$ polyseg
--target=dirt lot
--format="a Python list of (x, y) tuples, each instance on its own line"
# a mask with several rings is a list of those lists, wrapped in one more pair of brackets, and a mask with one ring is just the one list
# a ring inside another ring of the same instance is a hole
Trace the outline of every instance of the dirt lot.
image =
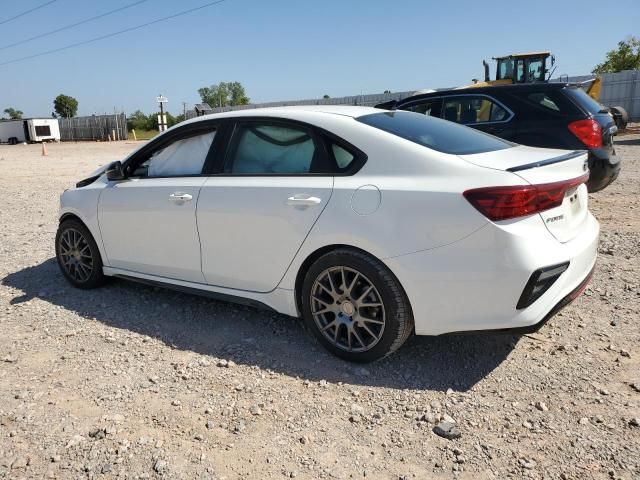
[[(2, 194), (0, 242), (0, 478), (199, 478), (203, 479), (354, 478), (393, 479), (459, 478), (640, 479), (640, 134), (618, 137), (618, 149), (625, 159), (620, 179), (605, 191), (591, 196), (591, 208), (602, 224), (600, 256), (594, 281), (582, 297), (536, 334), (525, 336), (494, 334), (411, 339), (400, 352), (379, 363), (359, 367), (334, 359), (309, 337), (293, 318), (116, 280), (94, 292), (74, 290), (64, 281), (52, 257), (59, 193), (99, 165), (120, 157), (135, 147), (134, 143), (51, 144), (47, 158), (40, 155), (40, 146), (0, 146), (0, 190)], [(448, 441), (431, 433), (435, 421), (452, 416), (463, 436)]]

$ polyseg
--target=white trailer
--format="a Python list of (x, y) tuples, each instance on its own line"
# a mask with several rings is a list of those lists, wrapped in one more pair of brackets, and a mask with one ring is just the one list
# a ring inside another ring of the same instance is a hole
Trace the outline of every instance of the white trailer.
[(60, 141), (60, 133), (58, 120), (53, 118), (33, 118), (29, 119), (6, 120), (0, 121), (0, 143), (9, 143), (9, 144)]

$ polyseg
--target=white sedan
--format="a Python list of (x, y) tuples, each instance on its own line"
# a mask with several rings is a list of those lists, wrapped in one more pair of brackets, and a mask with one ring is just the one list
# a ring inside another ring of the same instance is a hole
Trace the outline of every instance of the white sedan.
[(414, 113), (359, 107), (322, 106), (245, 110), (201, 117), (182, 123), (153, 139), (123, 160), (111, 164), (63, 193), (55, 253), (64, 276), (76, 287), (93, 289), (110, 277), (119, 277), (269, 308), (287, 315), (300, 317), (329, 351), (351, 361), (374, 361), (398, 349), (412, 333), (427, 335), (494, 329), (535, 330), (583, 291), (596, 261), (599, 225), (587, 208), (587, 153), (522, 147), (454, 123)]

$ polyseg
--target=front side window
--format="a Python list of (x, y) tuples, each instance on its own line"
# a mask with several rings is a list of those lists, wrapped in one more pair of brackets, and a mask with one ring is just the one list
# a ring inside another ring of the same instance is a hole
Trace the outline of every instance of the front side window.
[(177, 140), (155, 151), (143, 162), (134, 171), (133, 176), (152, 177), (167, 177), (197, 175), (201, 174), (205, 161), (215, 137), (216, 132), (213, 131), (202, 134), (194, 135)]
[(444, 104), (443, 117), (447, 120), (464, 124), (475, 124), (479, 123), (503, 121), (507, 119), (508, 115), (507, 111), (499, 105), (485, 97), (462, 96), (447, 99)]
[(447, 122), (437, 118), (404, 111), (394, 111), (392, 112), (376, 113), (358, 117), (357, 120), (367, 125), (387, 132), (426, 147), (445, 153), (461, 155), (480, 153), (500, 150), (513, 147), (513, 143), (455, 123)]
[(312, 172), (312, 165), (316, 152), (315, 144), (309, 132), (301, 128), (286, 126), (262, 124), (258, 123), (239, 124), (235, 131), (229, 158), (225, 164), (225, 172), (243, 174), (302, 174)]

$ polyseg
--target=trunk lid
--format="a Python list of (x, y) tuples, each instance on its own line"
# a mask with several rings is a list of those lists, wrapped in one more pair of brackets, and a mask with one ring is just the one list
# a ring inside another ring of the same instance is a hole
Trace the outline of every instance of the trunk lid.
[[(524, 183), (528, 183), (532, 185), (542, 185), (546, 188), (585, 176), (588, 172), (587, 152), (583, 151), (570, 152), (565, 150), (545, 149), (521, 146), (509, 149), (485, 153), (461, 156), (464, 160), (476, 165), (487, 168), (508, 171), (520, 177)], [(581, 232), (586, 224), (588, 215), (588, 198), (587, 189), (584, 182), (567, 189), (561, 205), (539, 213), (546, 227), (557, 240), (563, 243), (572, 239)]]

